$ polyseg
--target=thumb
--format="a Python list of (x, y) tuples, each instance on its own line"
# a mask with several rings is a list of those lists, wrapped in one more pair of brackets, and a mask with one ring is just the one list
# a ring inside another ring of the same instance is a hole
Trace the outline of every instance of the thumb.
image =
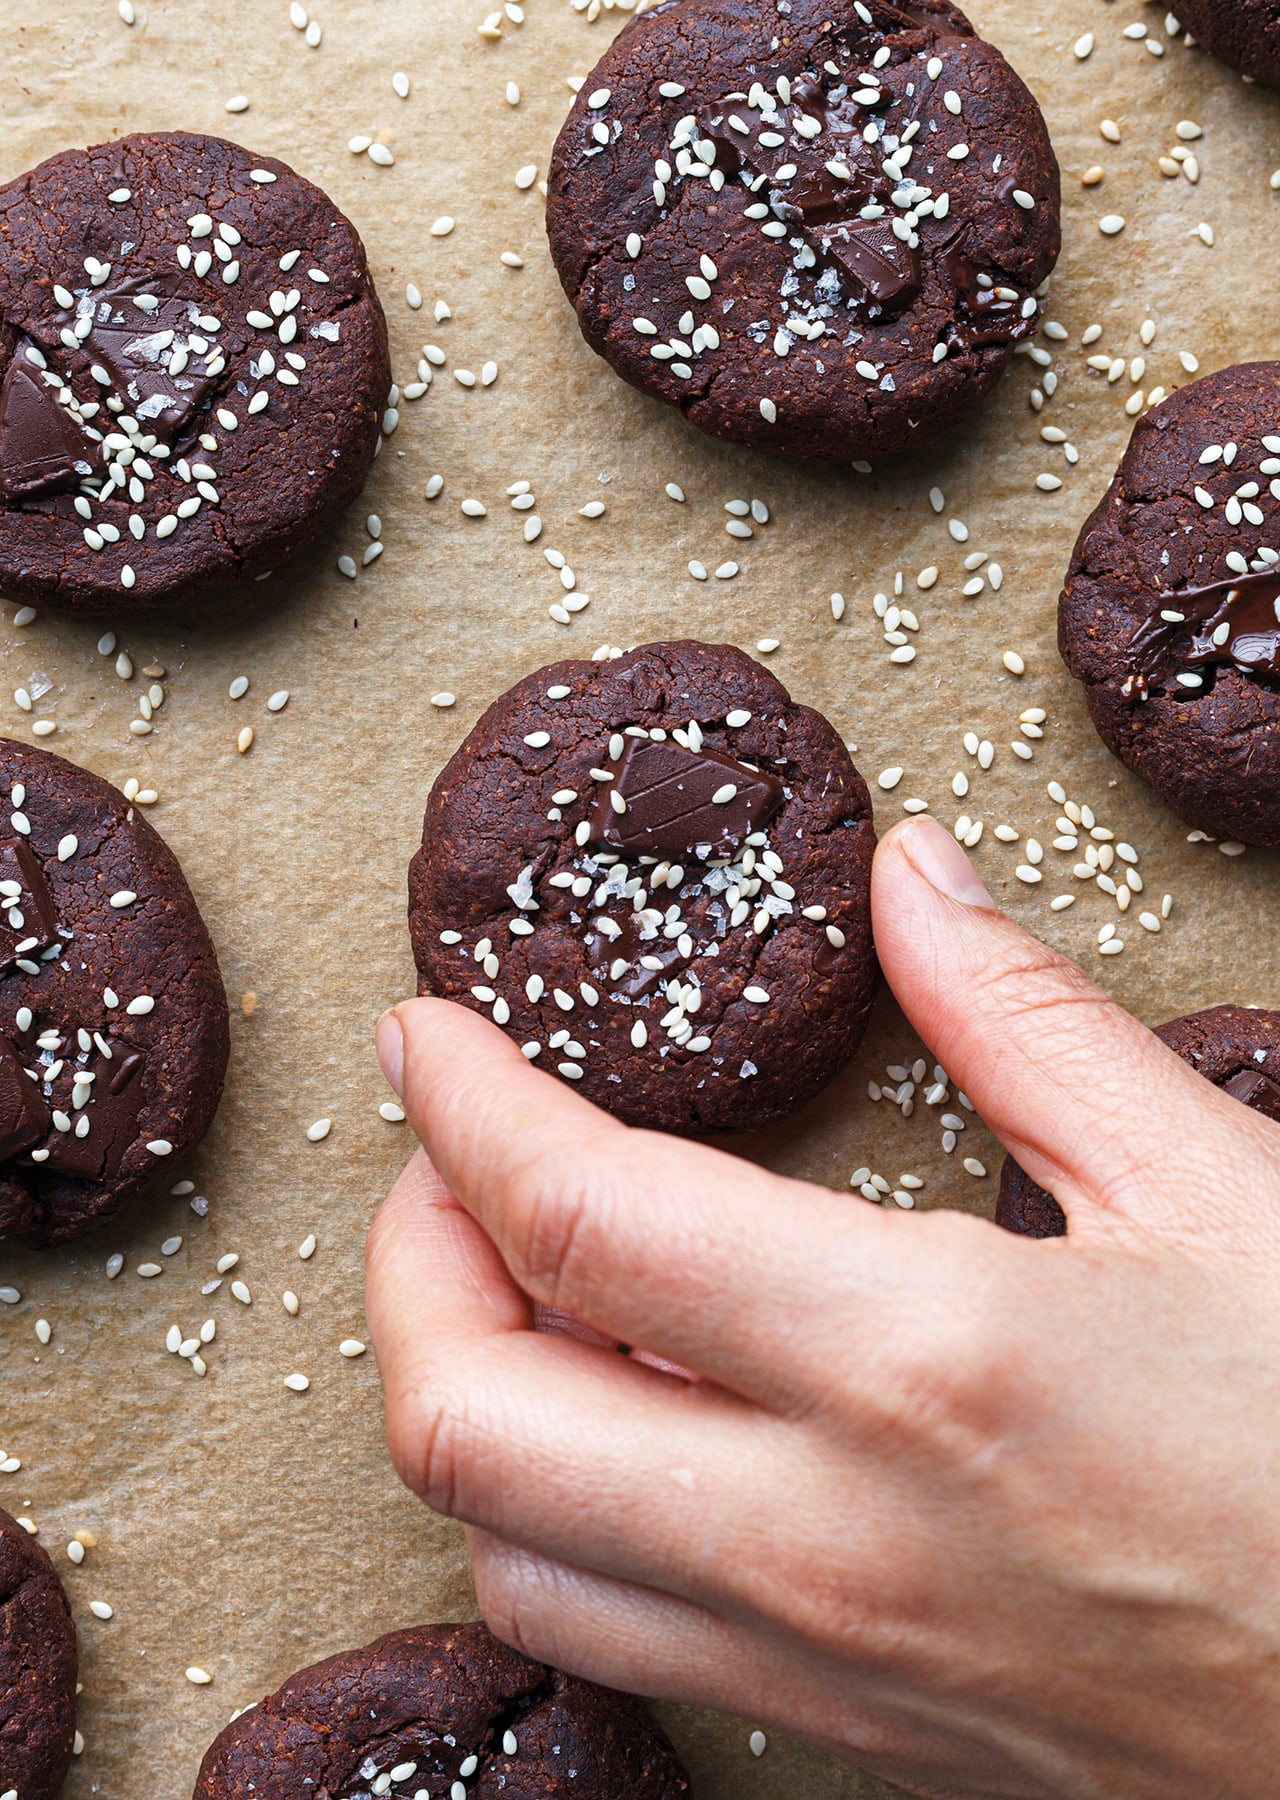
[(1275, 1129), (1211, 1086), (1068, 961), (1024, 932), (996, 908), (960, 845), (933, 820), (915, 818), (892, 829), (879, 846), (872, 875), (875, 940), (887, 979), (913, 1026), (1028, 1174), (1056, 1197), (1078, 1233), (1111, 1218), (1181, 1237), (1228, 1219), (1240, 1229), (1240, 1192), (1274, 1190)]

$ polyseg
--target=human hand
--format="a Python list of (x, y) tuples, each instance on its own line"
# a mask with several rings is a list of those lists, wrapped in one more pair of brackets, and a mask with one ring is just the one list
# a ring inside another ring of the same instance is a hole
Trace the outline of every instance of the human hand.
[[(396, 1468), (431, 1507), (467, 1522), (478, 1596), (493, 1630), (531, 1655), (616, 1686), (750, 1715), (807, 1734), (921, 1794), (1133, 1800), (1252, 1800), (1273, 1791), (1280, 1753), (1280, 1128), (1215, 1090), (1059, 957), (996, 912), (964, 855), (941, 827), (916, 819), (890, 832), (876, 857), (876, 939), (888, 979), (917, 1031), (1032, 1177), (1054, 1192), (1070, 1218), (1066, 1240), (1032, 1243), (962, 1213), (884, 1211), (685, 1142), (625, 1129), (528, 1064), (503, 1034), (467, 1010), (428, 1000), (404, 1004), (379, 1027), (380, 1056), (422, 1143), (369, 1237), (369, 1309)], [(590, 1344), (532, 1330), (534, 1300), (697, 1372), (693, 1384)]]

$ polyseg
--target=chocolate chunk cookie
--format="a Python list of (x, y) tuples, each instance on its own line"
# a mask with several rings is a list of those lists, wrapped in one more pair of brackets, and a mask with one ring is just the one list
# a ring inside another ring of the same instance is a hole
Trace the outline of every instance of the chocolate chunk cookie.
[(228, 1010), (213, 946), (176, 860), (150, 825), (107, 783), (55, 755), (0, 739), (0, 790), (8, 799), (0, 815), (0, 1235), (29, 1232), (48, 1245), (73, 1239), (110, 1214), (200, 1141), (217, 1110), (228, 1056)]
[(1273, 0), (1176, 0), (1174, 15), (1205, 49), (1252, 79), (1273, 86), (1280, 86), (1280, 11)]
[[(1280, 1013), (1223, 1005), (1175, 1020), (1156, 1029), (1156, 1035), (1209, 1081), (1249, 1107), (1280, 1123)], [(1066, 1219), (1058, 1202), (1027, 1175), (1011, 1156), (1003, 1166), (996, 1216), (997, 1223), (1018, 1234), (1040, 1239), (1067, 1235)]]
[(538, 1664), (499, 1643), (481, 1623), (405, 1629), (306, 1669), (222, 1731), (203, 1760), (193, 1800), (298, 1800), (305, 1795), (320, 1800), (447, 1800), (460, 1792), (485, 1800), (681, 1800), (690, 1793), (688, 1779), (668, 1742), (638, 1701)]
[(1039, 291), (1060, 251), (1060, 176), (1040, 109), (1017, 75), (947, 0), (668, 0), (625, 27), (581, 90), (557, 142), (550, 172), (547, 222), (554, 261), (588, 343), (634, 386), (680, 407), (695, 425), (715, 436), (804, 458), (869, 459), (924, 446), (961, 418), (994, 383), (1013, 345), (1038, 329)]
[(498, 1022), (536, 1060), (627, 1123), (689, 1133), (754, 1129), (797, 1110), (837, 1073), (858, 1046), (878, 981), (868, 906), (874, 838), (868, 792), (831, 724), (790, 696), (758, 663), (732, 647), (676, 642), (643, 647), (613, 661), (560, 663), (528, 677), (493, 704), (435, 782), (410, 877), (410, 922), (421, 992), (460, 1001)]
[(76, 1636), (69, 1605), (50, 1559), (32, 1536), (0, 1509), (0, 1794), (16, 1793), (19, 1800), (56, 1800), (70, 1763), (74, 1741), (77, 1667)]
[(1110, 491), (1085, 525), (1075, 549), (1059, 611), (1059, 646), (1069, 671), (1083, 683), (1090, 714), (1104, 742), (1187, 822), (1213, 835), (1265, 846), (1280, 846), (1280, 363), (1262, 363), (1226, 369), (1179, 392), (1140, 421)]
[(184, 133), (156, 133), (60, 154), (0, 189), (0, 583), (11, 596), (86, 613), (151, 608), (209, 583), (247, 580), (270, 570), (309, 544), (362, 487), (376, 448), (390, 381), (385, 323), (357, 233), (321, 191), (282, 164), (221, 140)]

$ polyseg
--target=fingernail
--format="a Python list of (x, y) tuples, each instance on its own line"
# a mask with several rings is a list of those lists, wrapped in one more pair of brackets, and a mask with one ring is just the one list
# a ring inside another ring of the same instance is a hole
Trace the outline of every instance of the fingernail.
[(931, 819), (916, 819), (901, 828), (900, 844), (904, 855), (918, 875), (946, 897), (972, 907), (994, 910), (995, 904), (962, 847), (944, 827)]
[(384, 1013), (378, 1023), (375, 1038), (377, 1054), (384, 1076), (399, 1099), (403, 1097), (403, 1078), (404, 1040), (403, 1029), (395, 1011), (391, 1009)]

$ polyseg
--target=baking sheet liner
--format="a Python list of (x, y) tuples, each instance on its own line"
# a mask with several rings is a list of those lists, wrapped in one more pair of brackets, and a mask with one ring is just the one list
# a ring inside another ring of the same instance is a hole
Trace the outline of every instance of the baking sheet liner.
[[(485, 0), (316, 0), (324, 39), (312, 50), (281, 0), (139, 0), (132, 28), (106, 0), (44, 0), (40, 8), (7, 7), (0, 174), (6, 180), (58, 148), (152, 127), (218, 132), (284, 158), (331, 193), (363, 233), (390, 318), (396, 375), (406, 384), (427, 341), (449, 359), (385, 445), (364, 498), (313, 553), (227, 610), (115, 626), (136, 670), (162, 665), (167, 696), (149, 737), (130, 736), (142, 673), (125, 682), (96, 647), (100, 627), (2, 611), (0, 725), (25, 739), (37, 717), (58, 721), (48, 746), (120, 783), (132, 776), (161, 795), (150, 816), (180, 857), (217, 941), (234, 1013), (230, 1084), (214, 1131), (190, 1170), (207, 1217), (177, 1196), (138, 1206), (82, 1245), (48, 1257), (0, 1246), (0, 1279), (23, 1295), (0, 1309), (0, 1449), (23, 1466), (0, 1477), (0, 1505), (35, 1518), (68, 1586), (81, 1628), (84, 1748), (67, 1785), (68, 1800), (187, 1800), (202, 1750), (230, 1715), (303, 1664), (398, 1625), (474, 1611), (460, 1535), (401, 1491), (386, 1458), (374, 1359), (343, 1360), (339, 1341), (364, 1337), (361, 1254), (368, 1219), (410, 1148), (406, 1128), (384, 1122), (371, 1030), (383, 1006), (412, 989), (403, 885), (430, 779), (482, 709), (518, 675), (560, 656), (676, 635), (778, 646), (767, 659), (795, 695), (833, 717), (869, 778), (901, 765), (901, 785), (875, 797), (882, 826), (918, 796), (949, 824), (963, 811), (986, 825), (977, 864), (1017, 919), (1072, 954), (1148, 1022), (1221, 1000), (1280, 1005), (1274, 857), (1200, 845), (1100, 748), (1054, 652), (1055, 598), (1078, 525), (1103, 490), (1129, 432), (1130, 358), (1146, 357), (1136, 388), (1184, 383), (1183, 350), (1208, 369), (1276, 352), (1280, 289), (1272, 278), (1280, 104), (1167, 36), (1161, 7), (1090, 0), (974, 0), (974, 21), (1008, 53), (1046, 108), (1064, 172), (1066, 245), (1049, 308), (1070, 341), (1049, 344), (1059, 389), (1038, 418), (1027, 397), (1041, 371), (1020, 356), (973, 425), (908, 466), (873, 477), (782, 464), (713, 443), (620, 383), (583, 345), (545, 254), (540, 193), (514, 180), (532, 162), (541, 178), (571, 93), (624, 15), (578, 13), (566, 0), (526, 0), (526, 19), (484, 39)], [(854, 1168), (924, 1177), (919, 1203), (990, 1210), (1000, 1152), (975, 1121), (945, 1157), (937, 1107), (872, 1104), (866, 1084), (926, 1053), (887, 999), (853, 1068), (800, 1118), (740, 1148), (776, 1168), (844, 1188)], [(703, 1796), (785, 1800), (891, 1794), (888, 1785), (776, 1736), (753, 1758), (745, 1722), (663, 1709)], [(1149, 935), (1055, 851), (1051, 779), (1139, 851), (1145, 903), (1173, 894), (1169, 923)], [(900, 572), (919, 626), (914, 664), (893, 666), (871, 602)], [(1201, 124), (1199, 185), (1159, 173), (1180, 119)], [(546, 549), (562, 551), (591, 602), (566, 629), (547, 615), (563, 591)], [(189, 1334), (217, 1319), (204, 1380), (163, 1347), (172, 1323)], [(993, 840), (1002, 821), (1046, 845), (1045, 879), (1033, 889), (1013, 877), (1026, 848)], [(726, 500), (763, 498), (772, 518), (746, 543), (725, 536)], [(336, 572), (338, 555), (363, 556), (368, 512), (381, 515), (385, 553), (353, 583)], [(1095, 320), (1124, 372), (1114, 384), (1088, 370), (1080, 333)], [(964, 558), (983, 551), (1003, 566), (1003, 587), (964, 599)], [(505, 490), (530, 481), (544, 535), (530, 547)], [(231, 1251), (253, 1304), (200, 1290)], [(1027, 708), (1046, 714), (1029, 762), (1009, 751)], [(686, 565), (733, 557), (737, 578), (695, 582)], [(391, 168), (347, 151), (356, 132), (389, 146)], [(498, 380), (467, 390), (451, 376), (493, 359)], [(962, 747), (968, 729), (996, 746), (988, 773)], [(1048, 421), (1080, 449), (1077, 466), (1038, 435)], [(1117, 922), (1125, 952), (1099, 958), (1097, 931)], [(64, 1553), (76, 1530), (97, 1537), (79, 1568)], [(1096, 221), (1115, 211), (1128, 225), (1108, 240)], [(1021, 680), (1001, 665), (1006, 648), (1027, 659)], [(1165, 55), (1121, 33), (1138, 21)], [(30, 715), (9, 700), (20, 685), (37, 697)], [(1098, 44), (1082, 62), (1071, 47), (1088, 30)], [(1040, 471), (1062, 476), (1060, 492), (1036, 491)], [(321, 1116), (334, 1128), (316, 1145), (304, 1133)]]

